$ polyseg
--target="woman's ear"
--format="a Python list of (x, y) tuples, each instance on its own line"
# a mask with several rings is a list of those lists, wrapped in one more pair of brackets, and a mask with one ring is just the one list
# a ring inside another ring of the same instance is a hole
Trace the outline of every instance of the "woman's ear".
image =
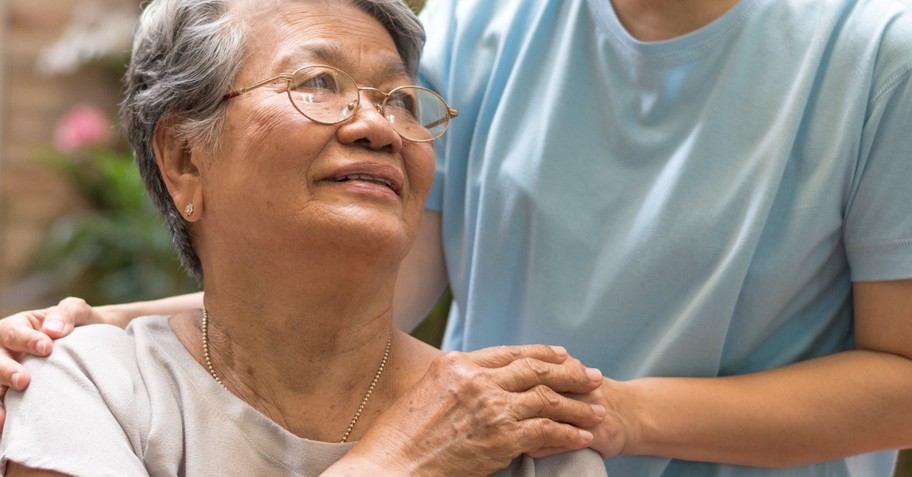
[(176, 207), (186, 221), (195, 222), (201, 217), (204, 209), (203, 196), (198, 164), (199, 156), (195, 157), (188, 142), (180, 137), (177, 133), (178, 122), (172, 119), (164, 118), (156, 126), (153, 138), (153, 149), (158, 167), (170, 195)]

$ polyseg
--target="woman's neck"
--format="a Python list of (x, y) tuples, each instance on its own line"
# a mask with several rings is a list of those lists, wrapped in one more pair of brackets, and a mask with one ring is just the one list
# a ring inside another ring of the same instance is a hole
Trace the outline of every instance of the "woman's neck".
[(739, 0), (611, 0), (618, 19), (630, 35), (640, 41), (660, 41), (672, 39), (696, 30), (705, 26), (721, 16), (736, 4)]
[[(317, 272), (310, 266), (307, 278), (280, 273), (258, 280), (247, 280), (245, 276), (265, 276), (261, 273), (228, 276), (224, 273), (207, 273), (205, 303), (208, 316), (208, 345), (211, 365), (227, 389), (294, 434), (314, 440), (337, 441), (349, 425), (380, 365), (392, 326), (392, 287), (396, 272), (376, 272), (364, 267), (342, 266)], [(398, 336), (392, 342), (389, 360), (353, 433), (353, 439), (368, 427), (373, 418), (402, 392), (403, 377), (422, 374), (428, 363), (412, 359), (396, 346), (404, 339)], [(186, 347), (205, 366), (202, 350), (201, 312), (197, 311), (184, 319), (174, 320), (172, 325)]]

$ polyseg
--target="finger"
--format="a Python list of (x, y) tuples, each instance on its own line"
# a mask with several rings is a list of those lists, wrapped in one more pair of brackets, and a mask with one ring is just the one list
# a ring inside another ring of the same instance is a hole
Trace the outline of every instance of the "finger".
[(525, 453), (531, 458), (536, 459), (540, 459), (554, 455), (560, 454), (568, 451), (569, 450), (576, 450), (574, 449), (566, 449), (554, 447), (547, 447), (534, 451)]
[(91, 308), (82, 298), (69, 297), (64, 299), (56, 306), (50, 308), (42, 325), (42, 331), (52, 338), (56, 339), (67, 335), (72, 332), (77, 322), (82, 323), (87, 322), (91, 314)]
[(44, 334), (35, 330), (42, 321), (44, 310), (18, 313), (0, 320), (0, 346), (10, 353), (15, 352), (22, 352), (33, 354), (46, 355), (50, 350), (51, 340)]
[(52, 346), (52, 340), (45, 333), (35, 330), (27, 320), (11, 320), (7, 319), (0, 323), (0, 346), (12, 352), (21, 352), (41, 356), (46, 356), (50, 353)]
[(0, 385), (5, 393), (6, 386), (19, 390), (23, 390), (28, 384), (30, 380), (29, 374), (25, 367), (4, 350), (0, 350)]
[(515, 361), (501, 368), (489, 370), (494, 381), (506, 390), (514, 392), (521, 392), (539, 385), (545, 385), (558, 392), (581, 394), (590, 392), (601, 386), (602, 376), (598, 369), (585, 367), (578, 360), (571, 358), (560, 364), (555, 364), (529, 358), (524, 358)]
[(5, 395), (7, 390), (7, 386), (0, 386), (0, 434), (2, 434), (2, 430), (5, 424), (5, 419), (6, 415), (5, 408)]
[(593, 434), (587, 430), (577, 428), (571, 425), (552, 421), (547, 419), (531, 419), (521, 422), (521, 428), (520, 435), (517, 441), (527, 454), (533, 455), (543, 450), (552, 451), (563, 452), (585, 448), (589, 446), (593, 439)]
[(466, 353), (467, 356), (478, 366), (493, 368), (502, 367), (520, 359), (531, 358), (550, 363), (561, 364), (567, 359), (568, 355), (567, 351), (563, 347), (544, 345), (522, 345), (520, 346), (500, 346), (483, 349)]
[(524, 420), (532, 418), (544, 418), (563, 423), (571, 424), (579, 428), (593, 428), (597, 426), (604, 420), (606, 413), (604, 406), (586, 403), (558, 394), (546, 386), (537, 386), (525, 392), (516, 394), (511, 409), (518, 420)]

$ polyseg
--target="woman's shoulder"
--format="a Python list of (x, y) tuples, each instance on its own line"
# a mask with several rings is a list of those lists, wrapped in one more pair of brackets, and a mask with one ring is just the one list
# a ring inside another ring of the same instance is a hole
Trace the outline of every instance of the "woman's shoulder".
[[(158, 335), (167, 329), (167, 317), (157, 316), (144, 316), (133, 319), (126, 329), (107, 324), (90, 324), (76, 327), (69, 335), (54, 341), (52, 354), (66, 354), (70, 353), (85, 354), (107, 354), (123, 352), (134, 349), (137, 335)], [(102, 343), (106, 346), (97, 346)]]
[(143, 320), (135, 320), (127, 330), (109, 324), (95, 324), (80, 326), (67, 336), (54, 341), (51, 354), (47, 357), (26, 357), (23, 361), (35, 382), (41, 383), (46, 379), (57, 381), (61, 373), (74, 380), (93, 382), (97, 385), (124, 383), (138, 379), (137, 350), (136, 335), (152, 332)]
[(396, 331), (393, 338), (393, 355), (396, 362), (391, 363), (393, 368), (397, 370), (398, 393), (404, 393), (414, 385), (426, 372), (433, 360), (442, 354), (440, 350), (414, 337), (402, 332)]
[[(120, 353), (131, 348), (133, 338), (125, 330), (113, 325), (103, 324), (92, 324), (77, 327), (68, 335), (53, 342), (52, 352), (46, 360), (59, 362), (72, 359), (77, 356), (87, 359), (93, 356), (109, 356)], [(44, 361), (44, 358), (34, 358), (30, 361)]]
[(26, 391), (9, 391), (6, 397), (8, 413), (5, 429), (17, 438), (2, 440), (0, 447), (5, 458), (36, 468), (51, 468), (72, 475), (139, 475), (143, 468), (137, 456), (141, 455), (151, 420), (146, 389), (136, 361), (136, 348), (133, 337), (126, 331), (112, 325), (88, 325), (79, 327), (69, 335), (54, 342), (50, 356), (25, 358), (24, 363), (32, 377)]

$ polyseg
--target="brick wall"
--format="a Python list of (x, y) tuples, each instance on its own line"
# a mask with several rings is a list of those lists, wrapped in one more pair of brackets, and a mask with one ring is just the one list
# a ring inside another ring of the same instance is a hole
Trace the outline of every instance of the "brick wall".
[[(80, 205), (67, 184), (36, 161), (36, 156), (50, 147), (54, 126), (59, 117), (73, 105), (84, 101), (94, 103), (111, 113), (113, 117), (120, 90), (117, 75), (108, 67), (97, 65), (82, 68), (71, 74), (50, 75), (39, 73), (35, 62), (41, 51), (58, 39), (79, 2), (55, 0), (4, 0), (0, 8), (3, 25), (0, 29), (0, 152), (0, 317), (8, 312), (38, 305), (35, 287), (20, 282), (28, 274), (30, 262), (51, 220)], [(136, 0), (106, 0), (105, 4), (135, 4)]]

